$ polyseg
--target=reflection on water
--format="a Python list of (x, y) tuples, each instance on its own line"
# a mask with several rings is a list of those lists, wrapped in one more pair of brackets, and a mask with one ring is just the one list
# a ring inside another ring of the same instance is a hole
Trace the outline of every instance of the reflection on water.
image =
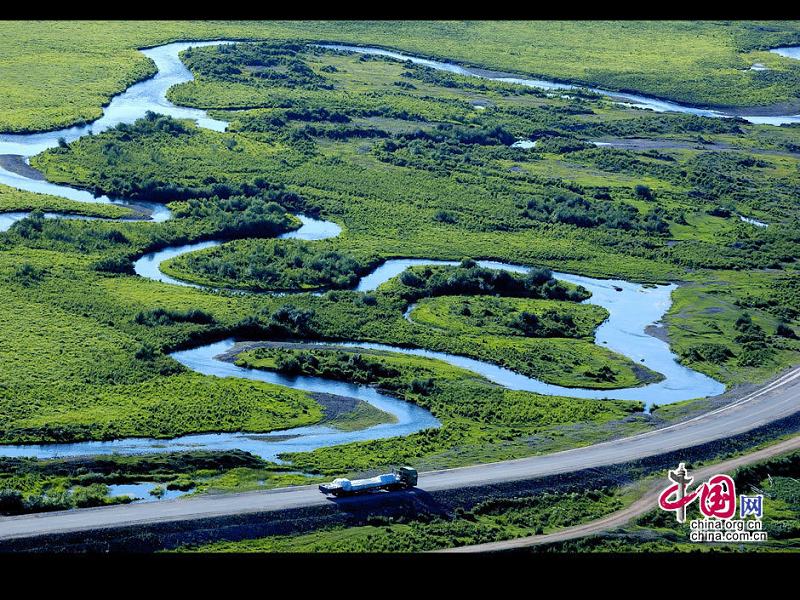
[[(118, 497), (127, 496), (133, 499), (133, 503), (145, 503), (178, 498), (191, 492), (193, 490), (171, 490), (167, 489), (165, 484), (161, 484), (150, 482), (137, 482), (139, 483), (108, 485), (109, 490), (107, 495), (110, 497)], [(155, 495), (150, 493), (158, 487), (161, 487), (162, 493)]]

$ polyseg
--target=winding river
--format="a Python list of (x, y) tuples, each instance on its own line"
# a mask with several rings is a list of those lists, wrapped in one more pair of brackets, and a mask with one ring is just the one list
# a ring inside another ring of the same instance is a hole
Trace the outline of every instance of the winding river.
[[(173, 246), (149, 253), (136, 260), (134, 264), (134, 270), (136, 274), (160, 282), (199, 288), (206, 287), (200, 285), (173, 278), (160, 271), (160, 265), (165, 261), (187, 253), (222, 245), (222, 241), (212, 240), (200, 242), (178, 246)], [(278, 239), (297, 239), (307, 241), (322, 240), (338, 236), (341, 232), (341, 227), (333, 222), (315, 219), (304, 215), (297, 215), (303, 224), (299, 229), (278, 235)]]
[[(372, 387), (314, 377), (296, 376), (239, 367), (219, 356), (234, 349), (236, 341), (232, 339), (170, 354), (173, 358), (190, 369), (208, 375), (265, 381), (309, 392), (322, 392), (360, 399), (394, 416), (394, 421), (348, 433), (322, 425), (297, 428), (262, 434), (236, 432), (189, 435), (171, 439), (131, 438), (102, 442), (91, 441), (70, 444), (0, 445), (0, 456), (33, 456), (41, 458), (115, 453), (141, 453), (199, 449), (217, 450), (241, 449), (273, 461), (283, 452), (306, 451), (337, 444), (405, 435), (440, 424), (427, 410), (381, 393)], [(472, 371), (510, 389), (580, 398), (642, 400), (648, 405), (662, 404), (723, 393), (724, 385), (702, 374), (678, 364), (667, 343), (645, 332), (645, 328), (660, 321), (669, 306), (675, 285), (647, 286), (620, 280), (604, 280), (563, 273), (553, 273), (557, 278), (586, 287), (592, 294), (590, 301), (607, 309), (610, 316), (596, 331), (596, 342), (664, 375), (664, 380), (641, 387), (613, 390), (597, 390), (558, 387), (483, 361), (436, 351), (362, 342), (307, 342), (319, 346), (341, 346), (406, 353), (437, 359)], [(174, 43), (141, 51), (155, 62), (159, 72), (152, 78), (136, 84), (112, 99), (101, 118), (91, 124), (38, 134), (0, 134), (0, 153), (27, 158), (58, 144), (61, 137), (68, 141), (140, 118), (149, 110), (181, 118), (193, 119), (202, 127), (223, 132), (228, 124), (208, 117), (205, 111), (175, 106), (165, 98), (168, 87), (193, 79), (177, 55), (185, 48), (231, 43), (227, 41)], [(0, 168), (0, 184), (84, 202), (123, 204), (146, 210), (155, 222), (170, 218), (169, 210), (161, 204), (128, 201), (121, 198), (95, 197), (90, 192), (33, 178)], [(449, 72), (546, 89), (573, 89), (579, 86), (533, 79), (425, 59), (378, 48), (325, 44), (328, 48), (398, 58)], [(167, 248), (141, 257), (134, 265), (137, 275), (167, 284), (203, 287), (166, 276), (158, 266), (166, 259), (220, 244), (218, 240)], [(453, 261), (402, 258), (388, 260), (359, 281), (356, 291), (369, 292), (413, 265), (453, 265)], [(643, 96), (588, 88), (615, 100), (655, 111), (674, 111), (714, 117), (733, 116), (724, 112), (686, 106)], [(333, 223), (299, 215), (303, 227), (280, 237), (318, 241), (339, 235), (341, 228)], [(800, 122), (800, 115), (743, 117), (754, 123), (782, 124)], [(527, 267), (492, 261), (478, 261), (481, 266), (524, 273)], [(29, 213), (0, 213), (0, 232)], [(800, 59), (800, 48), (779, 48), (772, 52)], [(47, 218), (64, 217), (55, 213), (46, 213)], [(71, 214), (68, 218), (89, 219)]]
[[(21, 157), (26, 162), (32, 156), (59, 145), (59, 139), (71, 142), (86, 135), (100, 133), (121, 123), (131, 123), (151, 111), (179, 118), (193, 119), (202, 127), (223, 132), (227, 126), (227, 122), (212, 119), (202, 110), (176, 106), (165, 98), (167, 90), (174, 85), (190, 81), (194, 78), (191, 73), (179, 59), (177, 54), (190, 47), (205, 46), (232, 43), (228, 41), (210, 41), (206, 42), (176, 43), (140, 50), (144, 55), (152, 59), (158, 69), (156, 75), (151, 78), (133, 85), (119, 95), (114, 96), (99, 119), (89, 124), (36, 134), (0, 134), (0, 154)], [(117, 204), (147, 211), (152, 221), (161, 222), (170, 218), (170, 211), (163, 204), (142, 202), (94, 195), (87, 191), (26, 176), (0, 167), (0, 183), (22, 190), (52, 195), (82, 202), (92, 203)], [(0, 222), (0, 232), (8, 228), (14, 223), (7, 220)]]
[[(752, 123), (776, 125), (800, 123), (800, 114), (767, 116), (761, 115), (740, 115), (730, 112), (693, 106), (633, 93), (611, 91), (589, 86), (582, 86), (540, 79), (526, 78), (510, 73), (465, 66), (452, 63), (423, 58), (382, 48), (341, 44), (315, 44), (315, 46), (335, 50), (390, 58), (403, 61), (407, 61), (434, 69), (460, 75), (481, 78), (499, 82), (514, 84), (545, 90), (572, 90), (585, 89), (600, 95), (606, 96), (624, 105), (660, 112), (677, 112), (709, 117), (726, 118), (737, 116)], [(784, 47), (770, 50), (774, 53), (789, 58), (800, 59), (800, 47)]]

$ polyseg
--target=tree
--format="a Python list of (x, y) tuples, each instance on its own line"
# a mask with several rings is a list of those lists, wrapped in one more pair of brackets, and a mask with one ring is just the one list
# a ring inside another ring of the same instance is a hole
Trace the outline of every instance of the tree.
[(651, 189), (647, 186), (642, 184), (637, 184), (634, 189), (634, 192), (637, 197), (644, 200), (652, 200), (654, 196)]

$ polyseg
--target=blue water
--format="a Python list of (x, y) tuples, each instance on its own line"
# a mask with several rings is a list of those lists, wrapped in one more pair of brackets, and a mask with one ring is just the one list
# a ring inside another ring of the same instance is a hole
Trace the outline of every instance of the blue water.
[(140, 483), (108, 485), (109, 491), (107, 496), (111, 497), (128, 496), (134, 499), (132, 503), (144, 503), (175, 499), (191, 492), (191, 490), (182, 491), (180, 490), (170, 490), (165, 488), (163, 494), (159, 497), (149, 493), (160, 485), (166, 485), (150, 482), (138, 482)]
[(233, 377), (277, 384), (309, 392), (321, 392), (355, 398), (362, 400), (394, 416), (397, 422), (380, 424), (363, 430), (343, 432), (330, 427), (319, 425), (294, 428), (263, 434), (237, 432), (188, 435), (170, 439), (128, 438), (109, 441), (94, 441), (62, 444), (0, 445), (0, 456), (30, 456), (38, 458), (50, 458), (112, 454), (140, 454), (176, 451), (209, 450), (213, 451), (242, 450), (272, 461), (280, 462), (277, 457), (280, 452), (301, 452), (339, 444), (407, 435), (428, 428), (440, 427), (440, 422), (425, 409), (381, 393), (372, 387), (308, 376), (289, 377), (276, 372), (248, 369), (213, 358), (231, 349), (235, 342), (230, 339), (189, 350), (176, 352), (170, 355), (186, 367), (198, 372), (219, 377)]
[[(190, 47), (204, 46), (231, 43), (226, 41), (175, 43), (141, 51), (155, 62), (158, 72), (154, 77), (136, 84), (114, 97), (104, 110), (101, 118), (89, 124), (47, 132), (31, 134), (0, 134), (0, 154), (20, 155), (27, 158), (51, 148), (58, 146), (60, 137), (71, 142), (90, 133), (98, 133), (122, 123), (131, 123), (151, 111), (179, 118), (193, 119), (202, 127), (223, 132), (227, 126), (226, 122), (212, 119), (202, 110), (176, 106), (166, 99), (166, 92), (171, 86), (192, 80), (193, 76), (178, 58), (178, 53)], [(87, 203), (110, 203), (141, 206), (152, 211), (152, 221), (160, 222), (170, 218), (170, 212), (163, 204), (124, 200), (103, 195), (97, 197), (88, 191), (22, 176), (0, 167), (0, 183), (23, 190), (51, 195)]]
[[(354, 432), (343, 432), (324, 426), (303, 427), (266, 434), (228, 433), (190, 435), (168, 440), (141, 438), (69, 444), (0, 446), (0, 455), (50, 457), (114, 453), (139, 453), (199, 449), (241, 449), (274, 461), (280, 452), (305, 451), (348, 442), (406, 435), (422, 429), (439, 426), (439, 422), (424, 409), (382, 394), (371, 387), (310, 377), (288, 377), (278, 373), (245, 369), (214, 357), (232, 348), (234, 340), (229, 340), (171, 354), (174, 358), (192, 370), (212, 376), (244, 378), (269, 382), (311, 392), (327, 392), (361, 399), (395, 416), (397, 423), (383, 424)], [(596, 331), (596, 342), (664, 374), (664, 381), (639, 388), (602, 391), (554, 386), (475, 359), (422, 349), (397, 348), (387, 345), (347, 341), (337, 345), (394, 351), (437, 359), (471, 370), (510, 389), (583, 398), (611, 398), (641, 400), (650, 406), (718, 394), (725, 390), (722, 384), (678, 364), (666, 343), (645, 333), (645, 327), (658, 321), (668, 308), (675, 285), (648, 287), (620, 280), (602, 280), (556, 272), (557, 278), (584, 286), (593, 293), (588, 302), (605, 307), (611, 316)], [(89, 125), (33, 135), (0, 134), (0, 154), (14, 154), (27, 157), (57, 145), (61, 136), (69, 142), (91, 132), (98, 133), (119, 123), (129, 123), (151, 110), (179, 118), (195, 119), (200, 126), (223, 132), (227, 123), (209, 118), (204, 111), (176, 106), (165, 99), (167, 88), (193, 78), (177, 56), (184, 48), (232, 42), (175, 43), (142, 51), (157, 64), (159, 71), (155, 78), (136, 84), (113, 99), (99, 120)], [(378, 49), (332, 45), (333, 48), (399, 58), (450, 72), (547, 89), (573, 89), (577, 86), (487, 72)], [(132, 204), (124, 199), (97, 197), (84, 190), (33, 179), (0, 169), (0, 183), (34, 192), (45, 193), (84, 202)], [(193, 285), (165, 276), (158, 267), (165, 259), (218, 244), (217, 240), (165, 249), (142, 257), (135, 264), (137, 274), (166, 284)], [(423, 259), (391, 259), (360, 280), (356, 291), (369, 292), (412, 265), (458, 263)], [(639, 107), (660, 111), (673, 111), (718, 117), (729, 115), (632, 94), (622, 94), (591, 88), (596, 92)], [(284, 239), (322, 240), (339, 235), (341, 228), (333, 223), (300, 216), (304, 226), (280, 237)], [(163, 221), (171, 216), (164, 205), (135, 202), (152, 210), (152, 220)], [(8, 228), (27, 213), (0, 214), (0, 230)], [(482, 266), (524, 272), (527, 267), (489, 261), (479, 261)], [(757, 118), (774, 124), (799, 120), (797, 116)], [(800, 48), (773, 50), (782, 55), (800, 59)], [(331, 344), (312, 342), (323, 347)]]

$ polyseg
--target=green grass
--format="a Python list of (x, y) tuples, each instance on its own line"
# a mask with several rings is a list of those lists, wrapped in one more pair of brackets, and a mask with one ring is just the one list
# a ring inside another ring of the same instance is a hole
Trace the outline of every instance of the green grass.
[[(357, 270), (382, 258), (413, 257), (459, 260), (472, 257), (645, 282), (683, 281), (665, 322), (674, 349), (691, 366), (730, 384), (766, 379), (798, 360), (798, 342), (775, 334), (780, 321), (798, 330), (797, 235), (798, 159), (785, 153), (799, 141), (796, 128), (767, 129), (729, 121), (635, 111), (589, 96), (570, 100), (521, 89), (421, 71), (388, 61), (306, 51), (297, 58), (334, 89), (280, 85), (245, 74), (233, 82), (203, 74), (197, 83), (171, 90), (171, 97), (216, 108), (214, 114), (232, 121), (230, 133), (213, 132), (161, 118), (89, 137), (33, 158), (50, 180), (76, 184), (94, 191), (172, 201), (176, 217), (165, 223), (23, 222), (0, 236), (0, 299), (10, 312), (0, 329), (0, 435), (7, 442), (95, 439), (127, 435), (170, 436), (203, 431), (263, 431), (321, 422), (323, 409), (306, 395), (283, 387), (189, 374), (166, 353), (244, 331), (249, 338), (355, 340), (438, 350), (485, 360), (560, 385), (608, 389), (641, 384), (651, 374), (591, 341), (606, 312), (593, 305), (496, 296), (497, 289), (468, 298), (448, 296), (421, 300), (409, 323), (397, 280), (368, 295), (346, 290), (278, 297), (205, 291), (145, 280), (130, 274), (130, 261), (155, 248), (212, 238), (248, 238), (171, 262), (166, 268), (177, 276), (214, 285), (277, 288), (349, 284)], [(372, 370), (321, 362), (331, 376), (364, 375), (365, 381), (433, 411), (444, 426), (408, 436), (287, 455), (293, 469), (330, 475), (357, 472), (402, 463), (438, 468), (526, 456), (569, 448), (651, 429), (658, 420), (641, 414), (641, 403), (581, 400), (510, 391), (443, 363), (405, 355), (370, 353), (368, 357), (399, 373), (375, 378)], [(525, 45), (507, 43), (526, 32), (516, 24), (440, 24), (441, 43), (400, 24), (389, 42), (423, 52), (494, 54), (479, 36), (506, 28), (502, 55), (535, 65)], [(754, 47), (749, 25), (665, 24), (653, 47), (692, 34), (704, 52), (717, 43), (704, 68)], [(737, 153), (676, 149), (655, 153), (588, 148), (580, 141), (602, 136), (706, 138), (737, 146)], [(263, 464), (207, 473), (209, 489), (248, 489), (303, 481)], [(323, 242), (286, 242), (268, 238), (298, 225), (271, 202), (340, 223), (343, 235)], [(544, 318), (548, 307), (575, 321), (557, 337), (528, 337), (512, 323), (524, 311)], [(766, 351), (758, 364), (739, 364), (745, 350), (735, 323), (746, 310), (764, 333)], [(72, 203), (0, 189), (0, 201), (7, 210), (77, 208)], [(108, 52), (130, 57), (138, 25), (125, 24), (104, 30), (119, 33)], [(338, 420), (341, 427), (365, 427), (387, 418), (362, 405)], [(726, 348), (733, 355), (722, 363), (691, 358), (693, 349), (706, 341)], [(619, 24), (608, 29), (628, 41), (652, 31), (653, 25)], [(374, 24), (337, 24), (341, 36), (382, 31)], [(517, 151), (506, 142), (517, 137), (537, 137), (543, 148)], [(559, 49), (582, 24), (540, 26), (569, 35), (547, 43)], [(267, 36), (309, 26), (287, 23), (262, 26), (257, 35)], [(737, 211), (771, 222), (766, 231), (737, 221)], [(451, 44), (458, 32), (477, 32), (473, 49)], [(194, 311), (210, 317), (203, 322), (155, 317)], [(100, 48), (95, 24), (83, 24), (88, 48)], [(183, 36), (200, 30), (220, 36), (219, 25), (187, 24)], [(155, 24), (147, 33), (150, 41), (180, 26)], [(590, 375), (607, 366), (615, 372), (615, 381), (600, 381)], [(659, 415), (669, 420), (699, 408), (699, 403)], [(260, 368), (276, 368), (276, 356), (258, 356)], [(685, 64), (668, 82), (698, 73)], [(315, 261), (328, 252), (329, 272), (322, 273)], [(81, 205), (114, 216), (117, 207)], [(303, 315), (301, 328), (279, 316)], [(712, 76), (695, 84), (695, 89), (724, 80)], [(475, 99), (492, 104), (485, 112), (473, 109)], [(736, 93), (758, 95), (756, 88), (739, 85)], [(52, 36), (66, 35), (72, 24), (55, 27)], [(317, 118), (323, 108), (339, 120)], [(598, 50), (612, 44), (601, 35)], [(322, 25), (313, 35), (331, 33)]]
[[(0, 112), (0, 131), (43, 130), (97, 118), (110, 96), (154, 72), (153, 64), (135, 49), (181, 39), (251, 38), (272, 39), (296, 38), (382, 45), (397, 49), (522, 73), (620, 89), (625, 88), (687, 102), (741, 106), (796, 101), (800, 67), (789, 60), (761, 50), (766, 47), (799, 43), (798, 26), (792, 22), (565, 22), (290, 22), (124, 22), (63, 21), (59, 22), (8, 22), (1, 24), (4, 62), (0, 70), (4, 106)], [(771, 71), (749, 71), (754, 62), (764, 63)]]
[[(796, 364), (800, 341), (776, 336), (770, 338), (770, 353), (764, 364), (754, 365), (741, 365), (742, 345), (734, 340), (739, 333), (734, 326), (737, 319), (746, 311), (767, 334), (774, 333), (781, 319), (775, 314), (777, 306), (771, 307), (763, 301), (770, 297), (770, 283), (775, 280), (776, 274), (767, 272), (752, 272), (744, 273), (716, 271), (694, 278), (678, 288), (673, 294), (673, 303), (665, 317), (671, 345), (687, 365), (729, 384), (763, 382), (778, 372)], [(714, 361), (700, 361), (686, 357), (690, 349), (701, 344), (715, 344), (728, 349), (731, 355), (725, 362)]]
[[(462, 172), (444, 177), (390, 165), (359, 153), (354, 143), (338, 144), (334, 150), (343, 157), (326, 156), (324, 148), (320, 157), (308, 160), (279, 142), (265, 142), (238, 134), (224, 134), (238, 141), (235, 151), (229, 151), (214, 133), (198, 130), (188, 142), (178, 139), (159, 146), (158, 157), (153, 157), (148, 139), (123, 144), (122, 160), (112, 167), (99, 154), (102, 142), (85, 138), (72, 145), (68, 154), (42, 154), (33, 161), (53, 180), (83, 185), (108, 184), (110, 178), (135, 179), (149, 172), (160, 180), (192, 185), (209, 173), (218, 180), (237, 182), (253, 181), (259, 176), (285, 184), (322, 209), (324, 215), (344, 224), (348, 231), (329, 246), (340, 251), (378, 253), (384, 256), (413, 256), (457, 259), (475, 254), (476, 247), (487, 258), (531, 264), (542, 264), (600, 275), (623, 272), (625, 276), (664, 279), (676, 270), (645, 257), (624, 256), (610, 245), (604, 247), (601, 232), (588, 232), (589, 238), (599, 238), (595, 244), (565, 226), (538, 227), (519, 218), (518, 196), (532, 183), (504, 175), (493, 180)], [(438, 223), (434, 217), (439, 210), (463, 213), (459, 226)], [(475, 195), (496, 196), (502, 193), (494, 203), (472, 204)], [(367, 159), (368, 167), (357, 163)]]
[[(314, 423), (322, 418), (321, 408), (304, 393), (278, 386), (242, 380), (223, 380), (188, 372), (156, 350), (151, 359), (136, 358), (146, 342), (114, 326), (111, 316), (72, 310), (35, 299), (36, 293), (48, 284), (38, 281), (31, 284), (32, 289), (14, 291), (6, 285), (0, 286), (0, 296), (7, 312), (0, 335), (2, 364), (0, 386), (3, 390), (0, 411), (4, 416), (1, 436), (4, 442), (38, 442), (138, 436), (168, 437), (198, 431), (267, 431)], [(25, 259), (0, 252), (0, 268), (4, 276), (17, 265), (28, 264), (65, 294), (63, 282), (65, 264), (52, 254), (28, 255)]]
[(326, 421), (326, 424), (342, 431), (354, 431), (363, 429), (385, 423), (393, 423), (397, 422), (397, 418), (393, 415), (387, 413), (363, 401), (358, 403), (354, 409), (349, 412)]
[[(680, 276), (683, 266), (738, 268), (770, 266), (797, 251), (782, 229), (761, 233), (739, 222), (735, 215), (721, 221), (718, 230), (709, 230), (702, 216), (716, 201), (744, 214), (764, 214), (775, 223), (796, 212), (793, 200), (798, 192), (797, 161), (783, 156), (779, 171), (759, 166), (743, 166), (734, 159), (690, 151), (671, 153), (672, 162), (623, 151), (596, 149), (559, 155), (475, 145), (463, 152), (470, 161), (446, 155), (447, 148), (417, 149), (413, 143), (401, 142), (400, 150), (386, 153), (380, 140), (347, 139), (335, 142), (317, 135), (299, 142), (291, 136), (302, 135), (304, 123), (289, 122), (285, 128), (265, 129), (244, 117), (254, 112), (232, 114), (234, 133), (222, 134), (193, 129), (187, 138), (165, 139), (161, 136), (140, 136), (131, 141), (117, 132), (82, 139), (65, 151), (48, 152), (33, 160), (53, 180), (71, 182), (117, 194), (126, 190), (113, 182), (149, 180), (198, 186), (205, 178), (242, 184), (261, 178), (281, 183), (306, 197), (307, 204), (348, 227), (345, 235), (330, 244), (331, 250), (369, 255), (459, 258), (475, 254), (476, 248), (493, 250), (483, 256), (599, 275), (662, 281)], [(579, 117), (565, 117), (554, 111), (573, 107), (561, 99), (538, 99), (539, 108), (519, 107), (528, 96), (499, 96), (497, 108), (479, 114), (468, 106), (469, 88), (422, 87), (401, 93), (375, 73), (382, 69), (396, 72), (395, 80), (402, 79), (401, 65), (385, 61), (310, 54), (305, 60), (335, 85), (335, 90), (294, 90), (243, 78), (232, 83), (206, 79), (196, 85), (217, 85), (210, 93), (220, 106), (235, 106), (239, 87), (273, 97), (283, 92), (304, 93), (292, 106), (348, 111), (355, 116), (380, 107), (416, 114), (415, 101), (437, 106), (440, 114), (421, 117), (486, 128), (501, 126), (522, 136), (534, 125), (572, 129), (584, 123)], [(528, 199), (561, 195), (572, 180), (572, 191), (588, 196), (609, 192), (617, 206), (632, 206), (643, 220), (661, 208), (678, 245), (669, 247), (663, 239), (635, 231), (624, 233), (601, 227), (576, 228), (525, 216)], [(677, 128), (687, 118), (649, 114), (631, 120), (640, 128), (654, 122)], [(647, 185), (657, 196), (656, 203), (634, 197), (635, 185)], [(731, 247), (738, 238), (754, 238), (754, 244), (770, 237), (766, 247)], [(181, 270), (186, 275), (209, 282), (221, 279)], [(364, 81), (376, 79), (371, 94), (363, 94)], [(115, 145), (115, 160), (105, 155), (107, 142)], [(226, 260), (242, 262), (240, 253), (227, 253)], [(767, 208), (760, 200), (766, 192), (773, 198)], [(327, 74), (320, 65), (335, 66), (338, 71)], [(372, 107), (357, 104), (364, 98), (371, 99)], [(451, 221), (440, 221), (441, 214), (452, 215)], [(453, 106), (456, 93), (465, 100)], [(245, 286), (257, 283), (239, 276)], [(699, 201), (686, 195), (699, 192)], [(590, 113), (607, 105), (601, 101)], [(339, 95), (349, 100), (336, 105)], [(474, 202), (478, 196), (492, 201)]]
[(594, 338), (594, 331), (608, 316), (608, 312), (601, 307), (590, 304), (579, 304), (557, 301), (533, 299), (475, 296), (447, 296), (435, 298), (427, 298), (418, 302), (409, 316), (413, 322), (435, 328), (473, 335), (525, 335), (520, 329), (511, 325), (522, 312), (532, 313), (541, 318), (545, 312), (552, 311), (559, 315), (572, 317), (575, 325), (573, 330), (567, 331), (570, 335), (558, 337)]
[(112, 218), (132, 216), (132, 211), (128, 207), (111, 204), (95, 204), (75, 201), (48, 195), (24, 191), (0, 184), (0, 213), (7, 212), (39, 210), (49, 212), (54, 212)]

